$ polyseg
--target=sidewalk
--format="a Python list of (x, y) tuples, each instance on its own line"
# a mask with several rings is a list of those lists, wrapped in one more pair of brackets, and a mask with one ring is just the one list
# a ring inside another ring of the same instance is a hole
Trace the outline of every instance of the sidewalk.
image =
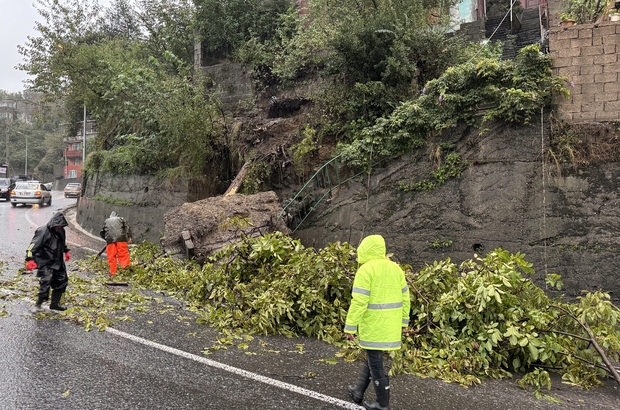
[(84, 229), (77, 223), (76, 204), (75, 204), (63, 209), (62, 211), (69, 225), (68, 228), (72, 229), (81, 235), (82, 235), (95, 243), (99, 243), (102, 245), (98, 248), (101, 248), (101, 246), (105, 246), (105, 240), (98, 236), (92, 234)]

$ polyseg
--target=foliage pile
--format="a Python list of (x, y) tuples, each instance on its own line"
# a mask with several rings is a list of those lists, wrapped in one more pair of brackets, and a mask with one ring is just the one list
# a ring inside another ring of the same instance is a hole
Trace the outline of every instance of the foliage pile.
[[(588, 388), (600, 383), (600, 379), (610, 375), (620, 381), (609, 360), (620, 353), (619, 309), (611, 303), (609, 295), (602, 292), (584, 294), (576, 303), (550, 298), (529, 277), (536, 272), (522, 254), (510, 254), (507, 250), (497, 249), (483, 257), (477, 256), (457, 266), (448, 259), (427, 266), (418, 273), (412, 273), (405, 267), (412, 301), (411, 322), (412, 332), (406, 337), (403, 349), (393, 353), (392, 374), (413, 373), (422, 377), (434, 377), (467, 385), (480, 383), (481, 379), (509, 377), (512, 372), (536, 371), (522, 380), (524, 384), (534, 384), (537, 394), (545, 386), (549, 369), (561, 373), (565, 382)], [(280, 232), (247, 239), (219, 251), (202, 267), (191, 262), (156, 256), (157, 247), (141, 245), (132, 256), (147, 262), (121, 274), (145, 288), (167, 292), (190, 303), (200, 315), (200, 321), (223, 330), (252, 333), (314, 336), (341, 346), (348, 346), (347, 358), (358, 358), (360, 351), (343, 341), (341, 333), (350, 301), (350, 291), (355, 269), (354, 250), (350, 245), (337, 243), (315, 252)], [(551, 273), (546, 279), (548, 286), (562, 288), (559, 276)]]
[(134, 269), (130, 277), (148, 289), (166, 290), (200, 308), (203, 321), (221, 329), (232, 328), (258, 334), (311, 335), (330, 342), (339, 342), (348, 304), (355, 267), (353, 260), (354, 250), (350, 245), (335, 243), (317, 252), (311, 248), (305, 248), (300, 242), (278, 232), (255, 238), (246, 238), (238, 244), (231, 245), (212, 256), (209, 262), (202, 266), (169, 258), (157, 258), (140, 269)]
[[(558, 371), (566, 382), (587, 388), (600, 383), (600, 379), (612, 374), (620, 382), (608, 360), (620, 353), (619, 309), (611, 304), (609, 295), (602, 292), (588, 293), (579, 298), (578, 304), (547, 297), (542, 289), (536, 286), (529, 277), (535, 272), (522, 254), (512, 254), (500, 248), (484, 256), (465, 261), (459, 266), (447, 260), (428, 265), (417, 274), (410, 277), (412, 304), (411, 325), (417, 332), (407, 337), (405, 348), (400, 351), (395, 372), (404, 371), (468, 384), (477, 383), (479, 377), (505, 378), (512, 372), (525, 372), (539, 367), (543, 373), (548, 369)], [(561, 288), (559, 275), (552, 274), (546, 278), (547, 285)]]

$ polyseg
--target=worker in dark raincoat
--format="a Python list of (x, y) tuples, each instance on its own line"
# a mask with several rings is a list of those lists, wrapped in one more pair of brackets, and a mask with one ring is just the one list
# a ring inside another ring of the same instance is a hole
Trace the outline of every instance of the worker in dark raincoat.
[(26, 253), (26, 267), (30, 272), (37, 268), (37, 275), (40, 285), (37, 299), (34, 310), (36, 312), (42, 311), (42, 303), (49, 299), (50, 288), (52, 291), (50, 309), (62, 311), (67, 309), (59, 303), (68, 285), (68, 277), (65, 262), (70, 260), (69, 249), (66, 244), (65, 228), (68, 224), (62, 213), (56, 213), (45, 226), (37, 228)]

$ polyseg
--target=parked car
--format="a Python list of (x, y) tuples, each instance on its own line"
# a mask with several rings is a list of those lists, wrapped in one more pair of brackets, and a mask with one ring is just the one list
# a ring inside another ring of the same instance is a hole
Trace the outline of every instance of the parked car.
[(72, 197), (77, 197), (81, 196), (82, 188), (82, 187), (81, 183), (69, 183), (65, 186), (64, 190), (64, 194), (65, 198)]
[(13, 179), (9, 178), (0, 178), (0, 198), (5, 198), (6, 202), (10, 201), (10, 195), (12, 190), (15, 186), (15, 183)]
[(48, 205), (48, 206), (52, 204), (52, 195), (45, 185), (38, 182), (24, 181), (18, 181), (16, 184), (10, 195), (11, 205), (15, 208), (18, 204), (29, 205), (39, 204), (41, 206)]

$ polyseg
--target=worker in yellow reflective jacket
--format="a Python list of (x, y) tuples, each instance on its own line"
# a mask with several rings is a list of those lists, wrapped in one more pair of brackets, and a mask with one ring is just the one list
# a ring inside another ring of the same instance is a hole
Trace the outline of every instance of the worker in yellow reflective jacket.
[(362, 402), (364, 393), (371, 380), (374, 382), (377, 400), (371, 403), (364, 401), (363, 405), (366, 409), (381, 410), (389, 410), (389, 380), (383, 368), (383, 351), (400, 349), (402, 333), (406, 332), (409, 324), (410, 301), (409, 292), (404, 273), (400, 266), (387, 258), (384, 238), (379, 235), (371, 235), (363, 239), (357, 251), (359, 266), (354, 280), (352, 292), (352, 299), (347, 315), (344, 332), (347, 339), (354, 340), (354, 335), (358, 334), (360, 346), (366, 351), (366, 358), (357, 385), (348, 386), (349, 393), (354, 402), (358, 404)]

